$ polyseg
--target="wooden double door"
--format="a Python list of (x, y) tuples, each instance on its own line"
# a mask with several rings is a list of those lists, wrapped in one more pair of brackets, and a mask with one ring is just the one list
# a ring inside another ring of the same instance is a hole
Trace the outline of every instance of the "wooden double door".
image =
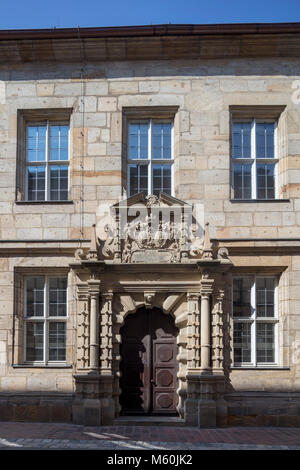
[(120, 385), (121, 389), (120, 402), (123, 414), (176, 414), (176, 407), (178, 403), (178, 397), (176, 391), (178, 387), (177, 378), (178, 365), (177, 360), (178, 349), (176, 341), (178, 330), (175, 326), (173, 317), (163, 313), (160, 309), (154, 308), (150, 310), (142, 308), (134, 314), (128, 315), (121, 330), (122, 342), (120, 350), (121, 356), (120, 368), (121, 372)]

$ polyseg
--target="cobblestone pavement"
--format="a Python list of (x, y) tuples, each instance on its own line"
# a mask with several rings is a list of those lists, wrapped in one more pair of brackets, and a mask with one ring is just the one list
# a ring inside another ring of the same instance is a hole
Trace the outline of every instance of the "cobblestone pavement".
[(203, 449), (212, 450), (234, 450), (238, 449), (251, 450), (277, 449), (282, 450), (295, 449), (300, 451), (300, 428), (277, 428), (233, 427), (213, 429), (200, 429), (191, 427), (145, 426), (120, 426), (87, 427), (79, 425), (56, 423), (22, 423), (0, 422), (0, 449), (20, 450), (25, 449), (45, 449), (130, 450), (199, 450)]

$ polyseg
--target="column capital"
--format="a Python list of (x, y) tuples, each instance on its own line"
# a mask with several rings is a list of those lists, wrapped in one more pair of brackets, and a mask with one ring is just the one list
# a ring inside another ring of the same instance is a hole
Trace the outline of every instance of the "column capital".
[(87, 301), (89, 298), (89, 287), (87, 283), (77, 283), (77, 296), (78, 300), (83, 301)]
[(187, 300), (190, 301), (198, 301), (200, 298), (200, 292), (187, 292)]
[(90, 296), (95, 296), (99, 295), (100, 291), (100, 289), (101, 281), (99, 280), (94, 279), (90, 279), (88, 282), (88, 288)]
[(107, 301), (111, 301), (113, 300), (114, 292), (112, 291), (103, 291), (105, 292), (101, 292), (101, 294), (102, 300), (106, 302)]
[(225, 294), (225, 290), (223, 288), (219, 288), (216, 292), (216, 293), (215, 297), (217, 301), (223, 301)]
[(203, 272), (203, 273), (200, 285), (201, 285), (200, 294), (201, 292), (201, 297), (208, 295), (208, 296), (212, 294), (213, 290), (214, 279), (210, 278), (210, 273), (207, 271)]

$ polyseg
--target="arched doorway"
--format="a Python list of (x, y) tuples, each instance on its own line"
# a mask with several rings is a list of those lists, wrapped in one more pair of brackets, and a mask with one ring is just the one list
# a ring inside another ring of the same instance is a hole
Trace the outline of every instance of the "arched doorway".
[(120, 368), (121, 372), (120, 385), (121, 390), (120, 403), (123, 414), (176, 414), (176, 407), (178, 403), (178, 397), (176, 391), (178, 387), (177, 378), (178, 365), (177, 360), (178, 349), (176, 341), (178, 330), (175, 326), (173, 316), (164, 314), (159, 308), (148, 309), (142, 307), (134, 314), (128, 315), (123, 326), (120, 330), (122, 341), (120, 350), (121, 356)]

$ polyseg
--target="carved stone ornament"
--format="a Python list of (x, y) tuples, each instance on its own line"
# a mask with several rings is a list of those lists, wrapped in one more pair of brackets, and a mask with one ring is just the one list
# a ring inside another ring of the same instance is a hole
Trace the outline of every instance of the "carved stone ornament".
[(92, 260), (98, 260), (98, 246), (96, 232), (96, 227), (95, 223), (92, 227), (91, 238), (91, 243), (89, 251), (87, 255), (87, 259)]
[[(203, 238), (204, 231), (194, 218), (191, 205), (172, 197), (161, 193), (159, 197), (152, 195), (145, 196), (141, 193), (112, 206), (112, 221), (103, 228), (107, 238), (101, 241), (101, 253), (104, 259), (111, 259), (119, 263), (151, 263), (155, 264), (174, 263), (187, 263), (194, 259), (212, 258), (212, 249), (207, 226), (207, 232)], [(96, 254), (93, 238), (89, 255), (92, 259)]]
[(154, 304), (155, 292), (145, 291), (144, 294), (144, 299), (145, 307), (150, 309), (151, 308), (152, 308)]
[(221, 259), (228, 259), (229, 255), (229, 252), (227, 248), (225, 247), (220, 247), (218, 250), (218, 258)]
[(79, 261), (85, 259), (85, 257), (86, 257), (84, 252), (83, 249), (79, 248), (75, 251), (75, 259)]

